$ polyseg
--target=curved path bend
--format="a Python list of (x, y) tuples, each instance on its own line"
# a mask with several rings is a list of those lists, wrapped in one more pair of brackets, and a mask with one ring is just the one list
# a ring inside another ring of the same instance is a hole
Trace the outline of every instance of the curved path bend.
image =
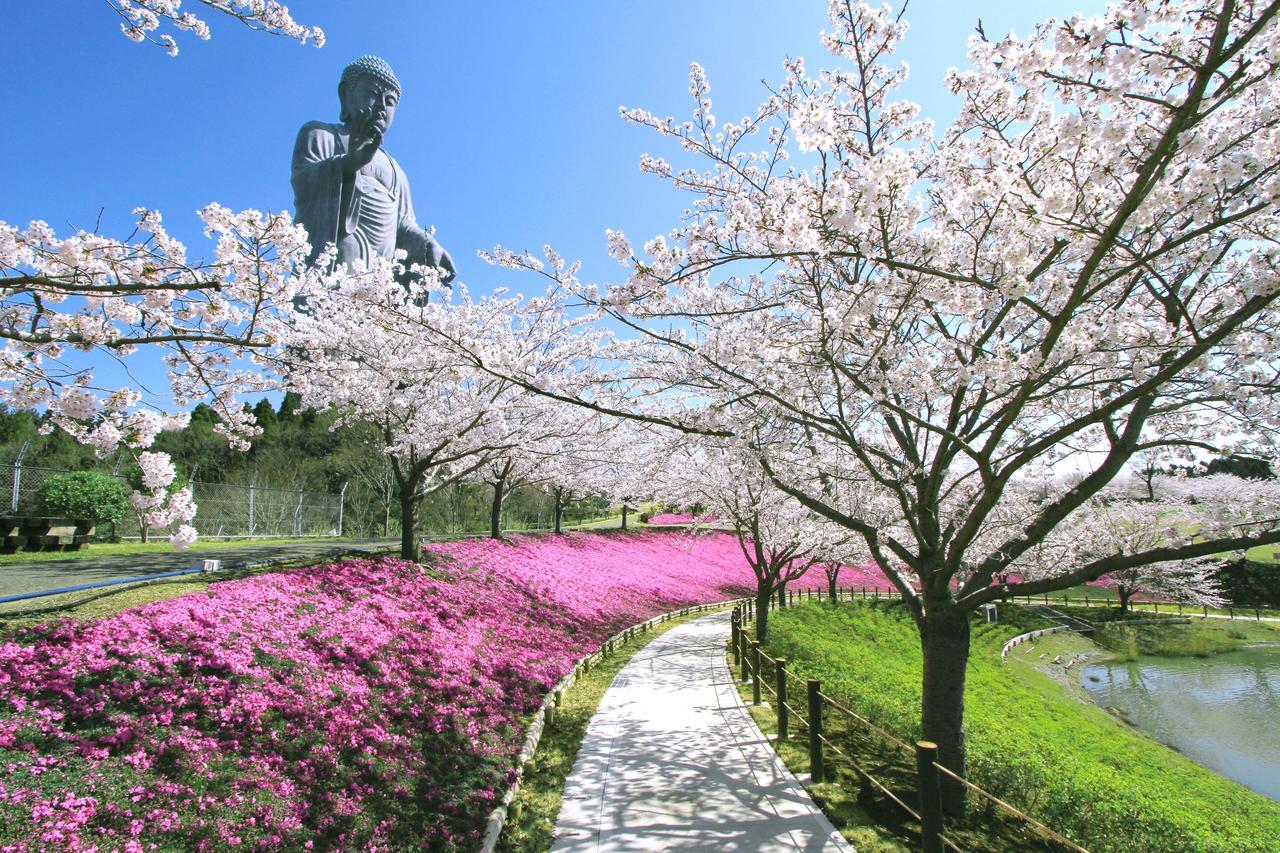
[(852, 851), (781, 762), (741, 702), (724, 656), (731, 615), (726, 611), (686, 623), (654, 639), (621, 670), (605, 694), (591, 722), (566, 785), (552, 852), (701, 850), (712, 851)]

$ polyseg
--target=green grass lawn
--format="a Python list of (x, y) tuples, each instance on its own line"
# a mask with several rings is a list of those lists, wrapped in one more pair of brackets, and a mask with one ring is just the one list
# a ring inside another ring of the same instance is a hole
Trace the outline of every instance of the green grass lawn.
[[(999, 652), (1004, 640), (1034, 625), (1036, 618), (1017, 607), (1005, 607), (1001, 623), (975, 625), (968, 676), (966, 729), (971, 780), (1094, 851), (1258, 851), (1280, 849), (1280, 805), (1205, 769), (1075, 697), (1068, 675), (1061, 684), (1038, 671), (1031, 659), (1001, 663)], [(851, 602), (837, 606), (806, 602), (773, 615), (769, 653), (789, 658), (793, 685), (807, 678), (821, 678), (824, 691), (908, 742), (919, 734), (920, 647), (916, 630), (900, 603)], [(814, 793), (883, 820), (880, 838), (863, 838), (859, 849), (897, 849), (892, 845), (912, 842), (910, 820), (881, 796), (859, 796), (857, 777), (848, 770), (839, 771), (849, 791), (839, 797), (819, 789)], [(978, 850), (1047, 849), (1031, 837), (1010, 837), (1016, 826), (998, 818), (999, 810), (974, 808), (969, 826), (960, 828), (961, 848)], [(910, 784), (910, 755), (865, 733), (840, 743), (893, 783)], [(1280, 629), (1265, 624), (1252, 627), (1280, 641)], [(834, 815), (838, 824), (856, 825), (857, 814)], [(1222, 631), (1238, 630), (1230, 622), (1221, 624)], [(842, 760), (833, 756), (828, 761), (838, 769)], [(802, 754), (797, 771), (807, 770)], [(1076, 636), (1071, 641), (1092, 645)]]
[[(126, 609), (191, 593), (202, 592), (209, 586), (210, 581), (175, 579), (142, 585), (122, 587), (95, 595), (85, 602), (85, 593), (67, 593), (42, 599), (35, 614), (10, 616), (0, 612), (0, 640), (23, 628), (39, 625), (56, 619), (69, 618), (78, 621), (91, 621), (105, 617)], [(53, 612), (46, 612), (46, 608), (58, 608)]]

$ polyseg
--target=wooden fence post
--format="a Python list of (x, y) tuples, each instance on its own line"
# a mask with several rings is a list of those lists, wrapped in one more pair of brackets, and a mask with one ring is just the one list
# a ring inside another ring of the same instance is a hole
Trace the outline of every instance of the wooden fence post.
[(916, 746), (916, 759), (918, 775), (922, 838), (922, 848), (925, 853), (943, 853), (942, 833), (943, 829), (943, 818), (938, 769), (935, 765), (938, 752), (936, 744), (926, 741), (917, 741)]
[(808, 694), (808, 718), (810, 765), (811, 784), (816, 784), (824, 781), (824, 770), (822, 746), (822, 699), (820, 693), (820, 680), (810, 678), (807, 682)]
[(776, 662), (777, 720), (777, 740), (781, 742), (788, 740), (789, 718), (787, 686), (786, 658), (779, 658)]
[(759, 705), (761, 702), (761, 682), (760, 659), (760, 649), (758, 641), (752, 641), (751, 646), (752, 692), (752, 705)]
[(749, 664), (748, 651), (748, 645), (749, 641), (748, 632), (744, 631), (740, 634), (740, 680), (744, 682), (748, 679), (748, 668)]
[(731, 616), (731, 641), (730, 645), (732, 650), (734, 666), (739, 663), (739, 633), (740, 629), (739, 620), (740, 616), (739, 612), (735, 609)]

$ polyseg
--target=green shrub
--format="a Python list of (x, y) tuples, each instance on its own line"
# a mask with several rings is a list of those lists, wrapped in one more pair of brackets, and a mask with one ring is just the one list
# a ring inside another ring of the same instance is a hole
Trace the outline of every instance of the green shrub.
[(113, 476), (99, 472), (83, 471), (53, 476), (43, 481), (37, 488), (32, 504), (34, 512), (41, 515), (89, 520), (95, 522), (119, 521), (129, 509), (122, 483)]

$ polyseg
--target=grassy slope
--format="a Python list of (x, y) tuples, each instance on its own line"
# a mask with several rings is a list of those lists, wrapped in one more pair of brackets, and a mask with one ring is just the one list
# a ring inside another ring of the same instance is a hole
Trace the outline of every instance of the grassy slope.
[[(1008, 797), (1093, 850), (1280, 850), (1280, 805), (1204, 769), (1095, 709), (1071, 699), (1064, 688), (1030, 668), (1008, 669), (999, 659), (1000, 644), (1018, 631), (1016, 608), (1007, 608), (1005, 623), (976, 627), (967, 686), (970, 771), (974, 780), (999, 796)], [(846, 698), (858, 710), (900, 735), (913, 738), (918, 732), (920, 652), (916, 632), (900, 605), (854, 603), (836, 609), (808, 603), (777, 614), (771, 627), (770, 651), (791, 658), (800, 677), (821, 677), (825, 693)]]

